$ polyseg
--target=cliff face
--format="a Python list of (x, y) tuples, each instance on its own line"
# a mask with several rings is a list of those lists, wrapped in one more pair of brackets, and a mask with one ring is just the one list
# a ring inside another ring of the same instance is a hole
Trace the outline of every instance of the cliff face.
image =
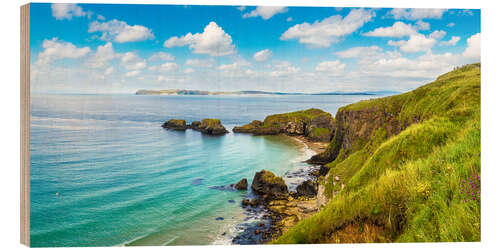
[[(335, 134), (326, 151), (311, 158), (310, 162), (324, 164), (329, 169), (327, 175), (320, 181), (320, 192), (330, 199), (319, 212), (300, 222), (277, 239), (274, 243), (318, 243), (373, 242), (379, 240), (393, 242), (481, 241), (481, 213), (480, 190), (476, 190), (473, 197), (460, 191), (462, 186), (472, 181), (480, 183), (481, 161), (481, 64), (471, 64), (456, 69), (438, 77), (435, 81), (403, 94), (359, 102), (340, 108), (336, 116)], [(364, 237), (363, 230), (373, 231), (376, 237)]]
[(398, 134), (411, 124), (419, 121), (418, 116), (411, 120), (402, 122), (398, 119), (401, 111), (401, 107), (391, 111), (383, 107), (368, 107), (357, 110), (351, 110), (348, 108), (341, 108), (335, 116), (336, 124), (334, 129), (335, 133), (329, 146), (323, 153), (313, 156), (308, 162), (312, 164), (326, 164), (335, 160), (338, 156), (343, 157), (355, 152), (363, 147), (368, 143), (371, 143), (372, 139), (376, 137), (375, 133), (383, 134), (384, 139)]
[(330, 114), (318, 109), (310, 109), (301, 111), (267, 116), (263, 122), (256, 120), (248, 124), (233, 129), (233, 132), (238, 133), (250, 133), (256, 135), (273, 135), (282, 133), (292, 135), (303, 135), (307, 138), (313, 141), (321, 141), (326, 142), (330, 141), (334, 133), (335, 125), (335, 121)]

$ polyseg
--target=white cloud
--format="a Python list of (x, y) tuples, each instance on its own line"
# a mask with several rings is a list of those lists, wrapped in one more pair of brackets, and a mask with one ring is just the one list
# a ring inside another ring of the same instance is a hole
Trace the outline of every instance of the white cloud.
[(175, 56), (172, 55), (168, 53), (164, 52), (156, 52), (150, 56), (148, 60), (151, 61), (171, 61), (175, 60)]
[(97, 47), (96, 53), (91, 56), (87, 63), (91, 68), (104, 68), (109, 66), (108, 62), (116, 57), (113, 47), (111, 42), (107, 42), (105, 45), (101, 45)]
[(106, 22), (92, 21), (89, 25), (88, 33), (101, 32), (102, 34), (100, 39), (109, 41), (110, 40), (120, 43), (142, 41), (154, 38), (154, 33), (153, 35), (152, 30), (144, 26), (138, 25), (129, 26), (126, 22), (113, 19), (113, 20)]
[(318, 65), (315, 69), (316, 71), (334, 75), (339, 75), (343, 73), (346, 66), (346, 65), (342, 63), (338, 60), (334, 60), (336, 61), (324, 61), (318, 64)]
[(58, 38), (53, 38), (49, 40), (45, 39), (42, 44), (43, 51), (38, 54), (38, 58), (36, 64), (40, 66), (47, 65), (57, 60), (62, 59), (68, 58), (73, 59), (81, 58), (87, 55), (91, 50), (88, 46), (79, 48), (71, 43), (58, 40)]
[(224, 71), (237, 71), (244, 67), (246, 67), (252, 65), (247, 61), (242, 59), (238, 59), (233, 62), (234, 63), (228, 64), (223, 64), (217, 67), (217, 69)]
[(433, 31), (430, 35), (429, 33), (429, 37), (435, 39), (435, 40), (439, 40), (443, 38), (446, 34), (446, 32), (442, 30), (435, 30), (437, 31)]
[(453, 22), (451, 22), (445, 26), (450, 27), (454, 27), (455, 25), (455, 23)]
[(401, 37), (408, 36), (414, 34), (418, 33), (417, 32), (416, 28), (409, 24), (404, 23), (397, 21), (399, 22), (395, 22), (392, 26), (386, 27), (381, 27), (369, 32), (363, 34), (364, 36), (375, 37)]
[(442, 41), (441, 40), (440, 45), (447, 46), (452, 46), (456, 45), (456, 44), (460, 39), (460, 37), (458, 36), (454, 36), (448, 41)]
[(473, 35), (467, 39), (467, 47), (463, 53), (463, 56), (469, 58), (475, 59), (479, 59), (480, 61), (481, 55), (481, 51), (480, 47), (481, 39), (481, 33), (476, 33), (478, 34)]
[(418, 35), (412, 35), (409, 40), (405, 41), (405, 40), (394, 41), (390, 40), (388, 43), (388, 45), (400, 47), (401, 51), (407, 52), (409, 53), (413, 53), (421, 51), (427, 51), (431, 49), (436, 43), (436, 40), (432, 38), (426, 37), (427, 36), (420, 34), (416, 34)]
[(391, 10), (390, 15), (391, 15), (396, 19), (418, 20), (419, 19), (441, 19), (443, 14), (446, 10), (447, 9), (428, 9), (422, 8), (408, 9), (404, 9), (396, 8)]
[(378, 55), (382, 50), (380, 47), (376, 46), (371, 46), (367, 47), (355, 47), (342, 51), (334, 53), (339, 57), (344, 58), (351, 58), (368, 57), (372, 57)]
[(299, 72), (300, 72), (300, 68), (296, 67), (293, 66), (290, 62), (286, 61), (275, 61), (272, 66), (271, 64), (272, 71), (268, 72), (271, 77), (286, 77), (291, 76)]
[(284, 7), (276, 6), (258, 6), (257, 8), (252, 11), (243, 15), (243, 18), (256, 17), (260, 16), (262, 19), (267, 20), (271, 18), (273, 16), (277, 14), (284, 13), (288, 11), (288, 8)]
[(186, 68), (183, 72), (183, 73), (188, 74), (193, 73), (195, 70), (192, 68)]
[(395, 41), (389, 40), (388, 45), (392, 46), (396, 46), (400, 47), (401, 51), (409, 53), (413, 53), (423, 51), (429, 51), (437, 42), (439, 40), (447, 33), (441, 30), (433, 32), (427, 36), (420, 34), (411, 35), (409, 40), (403, 40)]
[(170, 38), (164, 42), (164, 47), (170, 48), (177, 46), (184, 46), (188, 45), (193, 52), (197, 54), (208, 54), (212, 56), (222, 56), (229, 55), (235, 53), (235, 47), (232, 43), (232, 38), (220, 27), (214, 22), (210, 22), (204, 29), (203, 33), (197, 33), (193, 34), (189, 33), (184, 36), (179, 37), (175, 36)]
[(316, 21), (312, 24), (305, 22), (301, 24), (298, 24), (290, 28), (281, 35), (280, 39), (283, 40), (298, 39), (300, 43), (306, 44), (315, 47), (329, 47), (333, 43), (338, 41), (342, 37), (352, 33), (369, 21), (375, 16), (375, 12), (369, 10), (359, 9), (353, 9), (347, 16), (343, 18), (339, 15), (335, 15), (324, 19), (320, 21)]
[(97, 19), (102, 21), (106, 19), (105, 17), (99, 14), (97, 15)]
[(185, 65), (191, 66), (194, 67), (213, 67), (215, 60), (211, 58), (207, 59), (190, 59), (186, 60)]
[(111, 66), (107, 68), (104, 73), (105, 75), (109, 75), (113, 73), (114, 72), (114, 68)]
[(178, 70), (179, 69), (178, 65), (174, 62), (167, 62), (163, 64), (158, 66), (153, 66), (149, 67), (150, 70), (162, 72), (173, 72)]
[(260, 62), (267, 61), (272, 55), (272, 51), (268, 49), (264, 49), (264, 50), (259, 51), (254, 54), (253, 56), (254, 60)]
[(241, 11), (245, 10), (246, 6), (238, 6), (240, 7), (235, 7), (240, 11)]
[(51, 3), (52, 14), (56, 19), (57, 20), (61, 20), (66, 19), (71, 20), (73, 16), (74, 17), (88, 16), (91, 12), (85, 12), (81, 7), (76, 4), (72, 3), (53, 3), (52, 5)]
[(122, 66), (128, 70), (140, 70), (146, 68), (147, 64), (146, 65), (146, 60), (141, 58), (134, 52), (128, 52), (121, 56), (120, 66), (121, 65)]
[(427, 22), (421, 21), (423, 20), (418, 20), (416, 23), (417, 26), (419, 30), (429, 30), (430, 28), (430, 24)]
[(293, 18), (291, 17), (289, 17), (285, 20), (288, 22), (294, 21), (293, 20)]
[(142, 72), (138, 70), (134, 70), (134, 71), (127, 72), (125, 75), (125, 77), (133, 77), (137, 76)]

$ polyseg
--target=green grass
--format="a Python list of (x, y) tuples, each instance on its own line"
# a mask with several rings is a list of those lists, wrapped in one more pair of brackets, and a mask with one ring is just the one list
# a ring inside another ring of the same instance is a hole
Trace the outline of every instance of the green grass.
[(313, 131), (314, 136), (318, 137), (322, 136), (326, 134), (330, 134), (330, 130), (327, 128), (314, 128)]
[(287, 113), (281, 114), (270, 115), (265, 118), (263, 127), (278, 127), (282, 124), (286, 124), (290, 121), (296, 122), (301, 121), (310, 121), (315, 118), (319, 116), (325, 116), (330, 117), (332, 115), (319, 109), (311, 109), (305, 110)]
[[(465, 202), (460, 192), (461, 182), (473, 175), (480, 175), (480, 157), (481, 153), (480, 134), (480, 64), (475, 64), (463, 67), (441, 76), (435, 81), (410, 92), (396, 96), (360, 102), (340, 108), (344, 110), (376, 109), (394, 113), (401, 123), (418, 120), (398, 134), (387, 138), (382, 127), (374, 131), (370, 140), (358, 143), (357, 149), (347, 153), (341, 148), (337, 148), (339, 157), (327, 165), (330, 169), (328, 177), (324, 181), (326, 195), (331, 198), (327, 205), (313, 216), (303, 220), (272, 243), (315, 243), (330, 242), (331, 234), (350, 224), (362, 224), (366, 223), (381, 226), (392, 242), (467, 241), (480, 241), (480, 202), (474, 201)], [(335, 176), (339, 176), (340, 180), (333, 186)], [(338, 192), (336, 196), (331, 196), (334, 191)], [(341, 184), (345, 184), (345, 188), (341, 189)]]

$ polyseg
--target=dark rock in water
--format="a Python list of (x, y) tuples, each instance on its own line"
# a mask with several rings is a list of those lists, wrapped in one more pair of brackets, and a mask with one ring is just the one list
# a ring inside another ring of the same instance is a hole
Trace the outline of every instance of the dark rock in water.
[(244, 178), (242, 179), (241, 179), (238, 183), (234, 185), (234, 189), (235, 188), (238, 190), (247, 190), (248, 184), (247, 180), (248, 179)]
[(311, 180), (307, 180), (297, 186), (296, 191), (297, 189), (297, 195), (299, 196), (314, 197), (317, 195), (318, 187), (317, 183)]
[(235, 203), (235, 200), (231, 200), (233, 199), (227, 201), (230, 203)]
[(190, 126), (192, 129), (197, 130), (198, 130), (198, 129), (201, 124), (201, 122), (199, 121), (193, 121)]
[(185, 131), (188, 127), (185, 120), (170, 119), (170, 120), (164, 123), (163, 123), (162, 127), (168, 129), (176, 130), (181, 131)]
[(262, 196), (262, 195), (266, 196), (270, 198), (283, 198), (288, 196), (288, 189), (283, 179), (280, 177), (275, 176), (272, 172), (265, 170), (256, 173), (251, 186), (253, 191), (257, 194)]
[(242, 200), (242, 206), (250, 206), (254, 207), (259, 205), (260, 203), (258, 199), (246, 199)]
[(201, 122), (197, 121), (192, 123), (191, 126), (192, 129), (202, 132), (203, 134), (212, 135), (222, 135), (228, 133), (228, 132), (225, 128), (221, 123), (219, 119), (203, 119)]
[(224, 218), (222, 217), (217, 217), (216, 219), (217, 221), (224, 220)]
[(195, 185), (200, 185), (202, 184), (204, 179), (202, 178), (197, 178), (193, 180), (192, 179), (192, 184)]
[(226, 234), (226, 232), (222, 233), (222, 236), (225, 236)]

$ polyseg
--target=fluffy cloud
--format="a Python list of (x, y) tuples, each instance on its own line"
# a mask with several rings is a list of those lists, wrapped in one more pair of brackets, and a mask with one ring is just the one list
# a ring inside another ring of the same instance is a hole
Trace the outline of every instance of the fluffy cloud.
[(111, 40), (120, 43), (142, 41), (154, 38), (154, 33), (153, 35), (152, 30), (144, 26), (138, 25), (129, 26), (126, 22), (115, 19), (107, 22), (92, 21), (89, 25), (88, 33), (100, 32), (102, 33), (100, 38), (103, 40)]
[(324, 61), (318, 64), (318, 65), (315, 69), (316, 71), (334, 75), (339, 75), (343, 73), (346, 66), (346, 65), (342, 63), (338, 60), (334, 60), (336, 61)]
[(66, 19), (70, 20), (74, 17), (78, 17), (91, 15), (90, 14), (90, 12), (85, 12), (81, 7), (76, 4), (72, 3), (53, 3), (52, 5), (51, 3), (52, 14), (56, 19), (57, 20), (61, 20)]
[(247, 61), (242, 59), (238, 59), (233, 62), (234, 63), (228, 64), (223, 64), (217, 67), (217, 69), (224, 71), (237, 71), (244, 67), (246, 67), (252, 65)]
[(183, 73), (188, 74), (193, 73), (195, 70), (192, 68), (186, 68), (183, 72)]
[(460, 37), (458, 36), (454, 36), (448, 41), (442, 41), (441, 40), (440, 45), (447, 46), (452, 46), (456, 45), (456, 44), (460, 39)]
[(117, 57), (115, 53), (111, 42), (107, 42), (105, 45), (101, 45), (97, 47), (96, 53), (91, 56), (87, 63), (91, 68), (104, 68), (109, 66), (108, 62), (113, 59)]
[(391, 15), (396, 19), (418, 20), (419, 19), (438, 19), (442, 18), (443, 13), (447, 10), (445, 9), (428, 9), (422, 8), (406, 9), (402, 9), (396, 8), (392, 10), (391, 9), (390, 15)]
[(260, 16), (262, 19), (267, 20), (271, 18), (273, 16), (280, 13), (284, 13), (288, 11), (288, 8), (284, 7), (276, 6), (257, 6), (256, 9), (250, 12), (243, 15), (243, 18), (256, 17)]
[(423, 51), (428, 51), (438, 42), (436, 41), (440, 39), (447, 33), (441, 30), (439, 31), (435, 31), (427, 36), (420, 34), (411, 35), (409, 40), (405, 40), (395, 41), (389, 40), (388, 45), (400, 47), (401, 51), (409, 53), (413, 53)]
[(36, 64), (40, 66), (47, 65), (57, 60), (62, 59), (68, 58), (73, 59), (81, 58), (87, 55), (91, 51), (89, 47), (85, 47), (79, 48), (71, 43), (58, 40), (58, 38), (53, 38), (49, 40), (45, 39), (42, 44), (43, 51), (38, 54), (38, 58)]
[(146, 60), (140, 57), (134, 52), (127, 52), (121, 56), (120, 65), (124, 67), (125, 69), (130, 70), (140, 70), (146, 68), (147, 64), (146, 65)]
[(293, 66), (290, 62), (286, 61), (275, 61), (271, 66), (272, 70), (268, 74), (272, 77), (287, 77), (295, 74), (299, 72), (300, 72), (300, 68), (296, 67)]
[(474, 35), (473, 35), (467, 39), (467, 47), (463, 53), (463, 56), (469, 58), (475, 59), (479, 59), (480, 61), (481, 53), (480, 45), (481, 41), (481, 35), (482, 34), (478, 33)]
[(339, 57), (344, 58), (358, 58), (362, 56), (365, 57), (372, 57), (377, 55), (383, 50), (379, 47), (377, 46), (361, 47), (355, 47), (342, 51), (334, 53)]
[(392, 26), (386, 27), (381, 27), (369, 32), (363, 34), (364, 36), (375, 37), (402, 37), (411, 35), (417, 33), (417, 29), (410, 24), (403, 23), (398, 21), (399, 22), (395, 22)]
[(320, 21), (316, 21), (312, 24), (305, 22), (301, 24), (298, 24), (290, 28), (281, 35), (280, 39), (283, 40), (298, 39), (300, 43), (306, 44), (315, 47), (328, 47), (333, 43), (338, 41), (342, 37), (352, 33), (369, 21), (375, 16), (375, 12), (370, 10), (358, 9), (353, 9), (347, 16), (343, 17), (339, 15), (335, 15), (324, 19)]
[(429, 30), (430, 28), (430, 24), (421, 20), (418, 20), (416, 23), (417, 26), (419, 30)]
[(259, 51), (255, 53), (253, 57), (255, 61), (261, 62), (266, 61), (272, 56), (272, 51), (268, 49), (264, 49), (264, 50)]
[(175, 60), (175, 56), (172, 55), (168, 53), (164, 52), (156, 52), (150, 56), (148, 60), (151, 61), (171, 61)]
[(136, 70), (128, 72), (125, 74), (125, 77), (134, 77), (138, 76), (141, 72), (142, 71)]
[(188, 45), (191, 50), (195, 53), (200, 54), (208, 54), (212, 56), (223, 56), (233, 54), (235, 51), (235, 47), (232, 43), (232, 38), (220, 27), (214, 22), (210, 22), (204, 29), (203, 33), (197, 33), (193, 34), (189, 33), (184, 36), (179, 37), (175, 36), (170, 38), (164, 42), (164, 47), (170, 48), (177, 46), (184, 46)]
[(195, 67), (213, 67), (215, 60), (211, 58), (209, 59), (190, 59), (186, 60), (185, 65)]
[(168, 62), (158, 66), (153, 66), (149, 67), (150, 70), (162, 72), (173, 72), (178, 70), (179, 68), (177, 64), (173, 62)]
[(451, 22), (445, 26), (450, 27), (454, 27), (455, 25), (455, 23), (453, 22)]

